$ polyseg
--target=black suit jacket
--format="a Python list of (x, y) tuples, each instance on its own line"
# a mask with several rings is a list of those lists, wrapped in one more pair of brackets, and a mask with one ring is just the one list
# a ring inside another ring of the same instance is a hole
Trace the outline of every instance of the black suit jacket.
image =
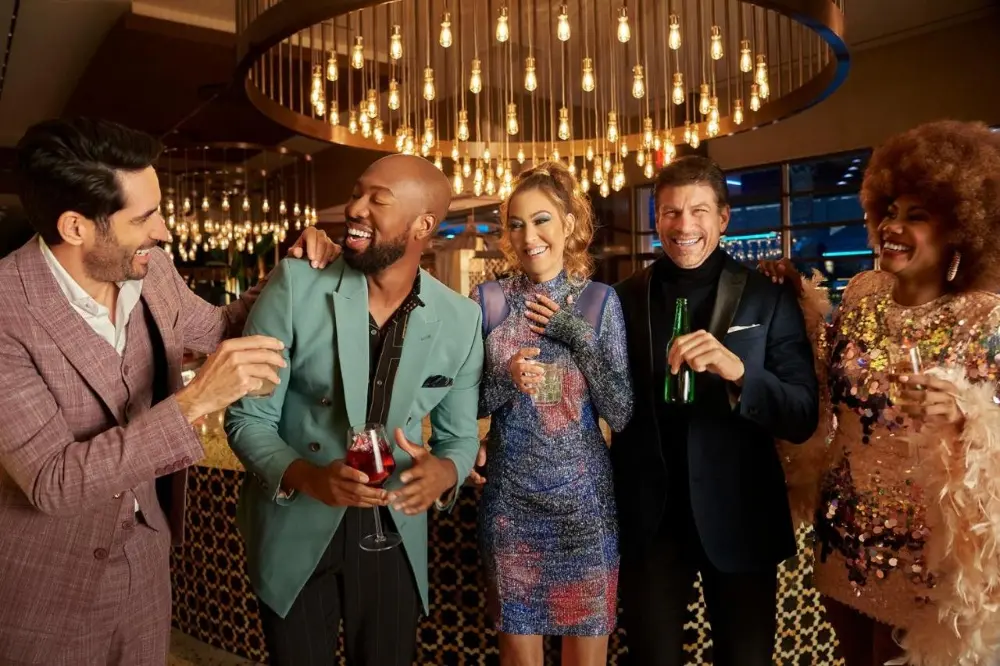
[[(706, 554), (715, 568), (730, 573), (762, 571), (795, 554), (796, 546), (782, 469), (774, 438), (801, 444), (813, 434), (818, 424), (818, 387), (812, 350), (799, 306), (793, 292), (727, 257), (718, 285), (709, 331), (745, 363), (745, 376), (738, 404), (734, 408), (724, 380), (712, 374), (701, 375), (687, 435), (687, 453), (691, 511)], [(629, 425), (614, 437), (611, 449), (623, 553), (644, 548), (661, 527), (667, 494), (667, 472), (660, 435), (669, 446), (671, 424), (658, 422), (656, 403), (662, 399), (662, 386), (652, 386), (653, 352), (650, 326), (670, 327), (670, 321), (650, 321), (650, 286), (652, 265), (615, 286), (624, 311), (631, 370), (636, 391), (635, 413)], [(750, 327), (731, 332), (734, 327)]]

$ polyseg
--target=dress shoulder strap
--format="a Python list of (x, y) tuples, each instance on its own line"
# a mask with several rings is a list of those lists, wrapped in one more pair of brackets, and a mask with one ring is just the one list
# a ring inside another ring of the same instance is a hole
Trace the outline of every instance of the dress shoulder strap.
[(612, 290), (610, 286), (599, 282), (591, 281), (584, 289), (577, 300), (576, 306), (580, 316), (589, 323), (599, 337), (605, 307)]

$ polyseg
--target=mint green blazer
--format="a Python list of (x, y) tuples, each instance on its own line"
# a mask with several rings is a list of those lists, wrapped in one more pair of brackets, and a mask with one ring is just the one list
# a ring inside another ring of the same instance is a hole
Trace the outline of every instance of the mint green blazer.
[[(283, 618), (316, 567), (342, 519), (345, 509), (326, 505), (298, 492), (287, 500), (277, 495), (286, 467), (299, 458), (321, 467), (345, 457), (348, 428), (366, 422), (369, 369), (369, 310), (366, 278), (340, 260), (319, 271), (302, 260), (284, 259), (273, 272), (249, 315), (244, 333), (273, 336), (285, 342), (287, 366), (279, 371), (281, 382), (269, 398), (245, 398), (228, 409), (225, 426), (230, 445), (247, 470), (238, 504), (238, 526), (245, 540), (249, 578), (258, 596)], [(423, 304), (409, 315), (400, 365), (395, 378), (386, 428), (390, 435), (399, 426), (411, 442), (422, 443), (422, 420), (429, 414), (433, 429), (429, 444), (434, 455), (454, 461), (460, 482), (468, 476), (479, 448), (477, 413), (483, 354), (481, 312), (477, 304), (422, 271), (420, 293)], [(427, 612), (427, 514), (408, 516), (390, 509)], [(413, 464), (409, 454), (395, 450), (396, 470), (385, 488), (400, 488), (399, 475)], [(437, 375), (452, 378), (452, 386), (424, 387), (425, 379)]]

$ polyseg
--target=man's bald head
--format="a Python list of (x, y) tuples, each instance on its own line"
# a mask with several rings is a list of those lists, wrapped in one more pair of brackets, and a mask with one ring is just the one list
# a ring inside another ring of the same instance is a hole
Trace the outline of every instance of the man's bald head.
[(422, 212), (434, 215), (435, 225), (440, 223), (447, 215), (451, 199), (451, 186), (444, 173), (427, 160), (416, 155), (391, 154), (378, 160), (370, 166), (366, 173), (373, 172), (386, 173), (386, 180), (393, 183), (393, 189), (406, 196), (409, 200), (422, 202)]

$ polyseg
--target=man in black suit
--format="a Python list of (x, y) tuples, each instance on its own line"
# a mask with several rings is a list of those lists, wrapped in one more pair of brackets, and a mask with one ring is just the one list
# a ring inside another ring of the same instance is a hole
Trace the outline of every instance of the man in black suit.
[[(775, 438), (802, 443), (817, 429), (818, 389), (811, 347), (795, 294), (731, 259), (718, 245), (731, 215), (725, 178), (719, 167), (704, 157), (690, 155), (663, 168), (655, 186), (656, 227), (666, 255), (616, 286), (624, 312), (637, 400), (631, 425), (615, 436), (611, 447), (621, 534), (621, 594), (629, 651), (636, 666), (681, 666), (684, 662), (683, 629), (696, 575), (700, 571), (711, 624), (715, 666), (770, 666), (775, 641), (777, 565), (797, 550)], [(677, 371), (685, 363), (696, 372), (694, 403), (670, 405), (663, 400), (665, 374)], [(680, 338), (668, 349), (676, 298), (688, 298), (693, 333)]]

